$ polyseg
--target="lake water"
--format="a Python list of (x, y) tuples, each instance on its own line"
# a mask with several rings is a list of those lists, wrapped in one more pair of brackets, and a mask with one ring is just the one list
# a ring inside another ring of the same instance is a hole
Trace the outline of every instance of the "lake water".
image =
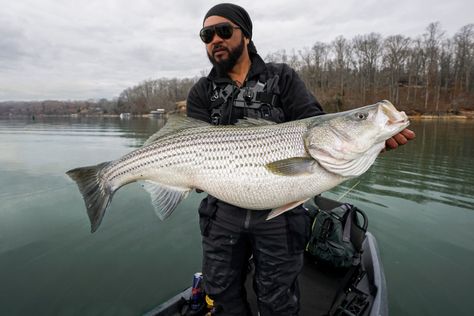
[[(64, 173), (69, 169), (115, 159), (141, 145), (145, 139), (162, 125), (161, 121), (149, 119), (49, 119), (0, 121), (0, 315), (140, 315), (189, 285), (195, 272), (200, 270), (201, 250), (196, 208), (203, 195), (194, 193), (178, 207), (169, 220), (161, 223), (155, 215), (147, 193), (136, 183), (124, 187), (116, 194), (98, 231), (92, 235), (82, 199), (75, 185)], [(472, 285), (474, 280), (474, 122), (470, 121), (415, 121), (412, 125), (418, 139), (400, 149), (382, 154), (371, 169), (362, 177), (349, 181), (324, 195), (337, 198), (356, 185), (343, 199), (366, 211), (369, 217), (369, 228), (378, 241), (387, 280), (391, 315), (473, 315)]]

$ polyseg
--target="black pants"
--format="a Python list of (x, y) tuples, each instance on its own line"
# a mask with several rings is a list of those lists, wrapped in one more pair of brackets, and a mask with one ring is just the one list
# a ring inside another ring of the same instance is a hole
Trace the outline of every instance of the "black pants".
[(203, 270), (205, 289), (206, 293), (213, 299), (218, 310), (217, 315), (251, 315), (250, 309), (246, 299), (246, 293), (244, 284), (247, 274), (249, 257), (253, 255), (255, 270), (253, 285), (257, 298), (259, 312), (261, 316), (297, 315), (299, 311), (299, 292), (297, 277), (303, 267), (303, 252), (310, 233), (310, 218), (304, 208), (300, 207), (267, 221), (268, 211), (245, 210), (217, 200), (211, 195), (202, 201), (199, 211), (201, 229), (203, 237)]

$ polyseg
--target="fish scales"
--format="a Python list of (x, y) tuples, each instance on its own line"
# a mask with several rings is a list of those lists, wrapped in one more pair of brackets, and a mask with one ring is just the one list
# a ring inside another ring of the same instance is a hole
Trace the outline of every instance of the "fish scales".
[[(264, 167), (267, 162), (291, 157), (295, 155), (302, 156), (306, 155), (301, 137), (306, 130), (305, 124), (297, 123), (285, 126), (283, 133), (273, 125), (263, 128), (222, 128), (214, 129), (204, 128), (200, 130), (185, 131), (166, 137), (158, 142), (137, 150), (117, 161), (104, 171), (104, 177), (121, 182), (141, 179), (140, 175), (148, 172), (162, 174), (167, 169), (182, 175), (187, 179), (185, 185), (210, 186), (199, 179), (211, 176), (225, 177), (240, 173), (240, 177), (253, 176), (264, 176), (270, 174)], [(157, 176), (156, 180), (166, 182), (161, 176)], [(189, 179), (197, 179), (198, 183), (190, 183)]]

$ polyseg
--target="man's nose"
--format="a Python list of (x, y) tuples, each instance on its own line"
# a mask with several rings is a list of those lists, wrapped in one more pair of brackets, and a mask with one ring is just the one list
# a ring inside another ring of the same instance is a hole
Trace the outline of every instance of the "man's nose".
[(213, 36), (212, 41), (208, 44), (214, 44), (223, 42), (223, 39), (217, 35), (217, 34), (216, 32)]

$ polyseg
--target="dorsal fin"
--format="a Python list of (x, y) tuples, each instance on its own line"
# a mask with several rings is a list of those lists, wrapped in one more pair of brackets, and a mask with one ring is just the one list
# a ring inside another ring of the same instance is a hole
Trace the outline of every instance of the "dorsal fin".
[(236, 123), (235, 122), (235, 126), (243, 127), (256, 126), (261, 126), (277, 124), (275, 122), (263, 119), (249, 118), (244, 118), (242, 119), (238, 119)]
[(170, 116), (167, 120), (166, 124), (157, 132), (148, 138), (142, 146), (146, 146), (150, 144), (160, 138), (175, 132), (190, 128), (210, 126), (210, 124), (206, 122), (200, 120), (185, 116), (175, 114)]

